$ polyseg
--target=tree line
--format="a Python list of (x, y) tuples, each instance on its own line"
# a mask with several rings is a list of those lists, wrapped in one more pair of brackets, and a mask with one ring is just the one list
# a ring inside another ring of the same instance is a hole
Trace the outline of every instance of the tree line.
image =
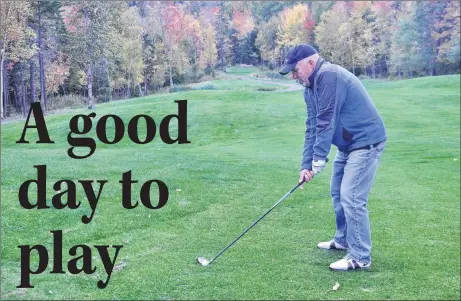
[(297, 43), (309, 43), (316, 47), (324, 58), (347, 68), (357, 75), (400, 78), (455, 73), (460, 72), (460, 1), (441, 1), (321, 1), (241, 2), (207, 1), (0, 1), (0, 49), (1, 57), (0, 71), (1, 118), (18, 113), (26, 114), (31, 102), (39, 101), (45, 110), (61, 97), (72, 95), (84, 100), (88, 108), (94, 108), (94, 103), (147, 95), (162, 88), (198, 81), (205, 76), (213, 76), (218, 70), (225, 71), (228, 65), (247, 64), (277, 69), (283, 64), (289, 49)]

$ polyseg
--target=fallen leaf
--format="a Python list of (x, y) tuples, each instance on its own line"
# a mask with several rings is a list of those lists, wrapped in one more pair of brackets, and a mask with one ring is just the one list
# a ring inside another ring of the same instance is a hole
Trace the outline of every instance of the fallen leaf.
[(183, 190), (179, 189), (176, 189), (177, 192), (181, 192)]
[(123, 269), (126, 265), (127, 264), (123, 261), (122, 261), (112, 269), (115, 271), (119, 271)]
[(337, 290), (340, 288), (340, 284), (337, 282), (336, 282), (332, 289), (336, 291)]

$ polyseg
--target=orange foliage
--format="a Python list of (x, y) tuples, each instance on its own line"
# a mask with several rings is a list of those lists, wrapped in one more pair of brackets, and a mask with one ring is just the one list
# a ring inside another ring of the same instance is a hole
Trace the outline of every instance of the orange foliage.
[(83, 28), (83, 21), (81, 17), (82, 16), (78, 14), (79, 9), (74, 5), (70, 6), (66, 6), (62, 7), (61, 16), (62, 18), (67, 31), (75, 33), (76, 32), (81, 32)]
[(65, 61), (63, 54), (59, 52), (55, 60), (46, 65), (45, 76), (45, 80), (47, 91), (47, 93), (56, 93), (60, 85), (62, 85), (68, 76), (70, 67), (68, 62)]
[(242, 11), (236, 10), (238, 11), (234, 11), (233, 18), (233, 23), (234, 27), (238, 32), (238, 36), (242, 37), (250, 33), (254, 28), (254, 22), (250, 12), (246, 11), (246, 10)]
[(391, 11), (392, 1), (376, 1), (378, 2), (374, 2), (372, 6), (372, 10), (379, 14), (383, 15), (387, 14)]
[(188, 30), (191, 28), (185, 25), (185, 16), (178, 6), (177, 6), (172, 3), (170, 1), (163, 11), (163, 22), (164, 22), (168, 40), (169, 40), (170, 47), (178, 42), (181, 38), (181, 37), (190, 33)]

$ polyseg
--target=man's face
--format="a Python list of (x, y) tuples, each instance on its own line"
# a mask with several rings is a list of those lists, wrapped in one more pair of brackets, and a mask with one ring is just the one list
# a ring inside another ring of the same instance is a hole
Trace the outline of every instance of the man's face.
[(305, 58), (297, 63), (295, 67), (292, 71), (292, 78), (305, 87), (309, 87), (310, 83), (308, 79), (309, 77), (313, 72), (315, 67), (315, 63), (312, 59), (308, 58)]

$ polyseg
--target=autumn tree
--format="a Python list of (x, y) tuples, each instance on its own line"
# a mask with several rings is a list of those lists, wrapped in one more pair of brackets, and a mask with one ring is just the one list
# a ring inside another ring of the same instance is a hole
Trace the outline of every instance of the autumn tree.
[(313, 30), (315, 22), (306, 4), (298, 4), (294, 6), (286, 8), (280, 13), (280, 23), (277, 34), (277, 44), (279, 45), (282, 52), (280, 56), (281, 61), (283, 61), (288, 48), (297, 44), (304, 43), (313, 43)]
[(244, 59), (247, 63), (251, 63), (251, 57), (254, 56), (253, 51), (253, 46), (251, 33), (253, 32), (255, 26), (253, 18), (251, 11), (245, 3), (241, 2), (232, 2), (233, 11), (232, 14), (232, 26), (233, 32), (232, 36), (233, 46), (233, 63), (243, 63)]
[(311, 3), (311, 13), (316, 25), (317, 24), (320, 23), (320, 19), (323, 13), (327, 11), (332, 10), (331, 9), (335, 3), (335, 1), (314, 1), (309, 3)]
[(163, 7), (160, 2), (146, 1), (141, 3), (140, 9), (141, 17), (141, 23), (143, 27), (143, 58), (144, 66), (145, 92), (147, 93), (148, 82), (154, 90), (163, 86), (166, 80), (166, 76), (169, 76), (169, 69), (166, 55), (167, 51), (163, 40), (163, 24), (161, 19)]
[(320, 54), (325, 58), (337, 64), (347, 64), (346, 55), (346, 48), (344, 46), (344, 41), (339, 30), (342, 24), (348, 23), (348, 10), (343, 3), (337, 3), (332, 9), (324, 12), (320, 18), (320, 23), (315, 27), (316, 43), (318, 45)]
[(315, 22), (307, 6), (308, 5), (298, 4), (291, 8), (287, 8), (283, 10), (280, 16), (280, 25), (278, 30), (278, 34), (277, 43), (283, 46), (291, 46), (302, 43), (307, 43), (312, 42), (312, 37), (313, 29)]
[[(27, 61), (36, 51), (36, 44), (30, 44), (30, 40), (36, 36), (33, 31), (28, 25), (28, 19), (32, 14), (30, 2), (10, 2), (0, 1), (0, 18), (1, 22), (0, 31), (0, 95), (3, 99), (0, 103), (0, 112), (1, 118), (5, 118), (4, 105), (9, 105), (3, 101), (9, 99), (6, 95), (7, 92), (4, 77), (6, 72), (5, 63), (7, 60), (13, 63)], [(24, 96), (23, 102), (25, 102), (25, 94)]]
[(438, 47), (437, 60), (440, 62), (444, 62), (453, 63), (459, 65), (460, 61), (460, 38), (461, 34), (460, 29), (460, 1), (450, 1), (447, 5), (439, 22), (434, 23), (434, 30), (432, 34), (433, 38), (438, 41)]
[(181, 39), (185, 26), (184, 15), (180, 8), (180, 7), (169, 1), (168, 3), (162, 4), (161, 9), (161, 18), (160, 16), (162, 34), (165, 52), (168, 64), (169, 84), (171, 88), (174, 86), (173, 77), (174, 68), (178, 69), (179, 73), (184, 63), (184, 58), (181, 54), (181, 50), (179, 47), (179, 42)]
[[(372, 11), (375, 18), (372, 30), (373, 42), (373, 46), (375, 49), (375, 65), (379, 68), (378, 72), (382, 74), (387, 74), (389, 69), (388, 64), (390, 56), (391, 39), (393, 26), (396, 20), (396, 11), (392, 7), (393, 1), (378, 1), (372, 4)], [(374, 65), (372, 70), (374, 78), (375, 75), (375, 69)]]
[[(354, 74), (357, 67), (365, 68), (366, 66), (374, 64), (375, 49), (372, 34), (373, 22), (367, 22), (366, 14), (370, 12), (369, 2), (363, 2), (355, 1), (349, 10), (344, 13), (348, 15), (348, 20), (340, 25), (338, 31), (339, 31), (340, 39), (344, 51), (343, 56), (345, 66), (350, 68)], [(343, 5), (341, 9), (347, 9), (348, 7)]]
[[(38, 54), (30, 59), (30, 75), (31, 97), (35, 100), (35, 62), (38, 58), (38, 67), (40, 99), (43, 109), (46, 110), (48, 101), (47, 96), (48, 92), (54, 92), (55, 87), (50, 91), (46, 87), (47, 77), (54, 77), (53, 82), (64, 82), (67, 72), (65, 72), (67, 62), (65, 53), (62, 51), (65, 44), (61, 38), (63, 35), (63, 23), (59, 15), (61, 5), (60, 1), (53, 0), (51, 1), (43, 1), (31, 2), (32, 9), (34, 16), (30, 20), (30, 26), (37, 33), (36, 42), (38, 49)], [(57, 69), (64, 72), (59, 72), (49, 75), (50, 72), (58, 71)]]
[(426, 3), (416, 2), (416, 8), (413, 23), (418, 34), (416, 36), (417, 38), (416, 42), (421, 46), (420, 54), (427, 67), (423, 69), (425, 74), (433, 76), (437, 74), (437, 68), (439, 48), (444, 39), (443, 36), (443, 29), (436, 26), (442, 22), (445, 9), (447, 7), (448, 1), (432, 1)]
[(86, 76), (88, 108), (94, 108), (93, 85), (93, 69), (95, 62), (99, 61), (104, 54), (105, 48), (111, 45), (107, 38), (107, 33), (109, 29), (116, 27), (115, 25), (120, 19), (121, 12), (126, 5), (124, 2), (115, 2), (111, 3), (102, 1), (81, 1), (79, 2), (69, 2), (63, 7), (62, 16), (68, 33), (71, 37), (68, 41), (72, 44), (68, 46), (71, 50), (69, 53), (74, 61), (78, 61)]
[(197, 81), (204, 73), (211, 74), (217, 68), (224, 70), (230, 64), (267, 64), (271, 67), (282, 64), (288, 49), (295, 44), (309, 43), (315, 46), (324, 58), (345, 67), (358, 74), (365, 72), (373, 77), (391, 74), (400, 77), (442, 74), (459, 72), (460, 54), (460, 1), (414, 1), (410, 2), (392, 1), (292, 1), (277, 2), (215, 1), (201, 2), (179, 1), (51, 1), (0, 1), (0, 46), (1, 54), (0, 71), (1, 117), (5, 117), (5, 108), (24, 112), (28, 103), (39, 99), (46, 110), (48, 94), (54, 100), (65, 94), (78, 94), (87, 97), (89, 109), (98, 101), (108, 101), (115, 97), (130, 97), (147, 94), (162, 87)]
[(269, 19), (269, 21), (261, 23), (258, 31), (256, 40), (256, 44), (260, 51), (261, 55), (263, 59), (271, 62), (272, 66), (275, 66), (276, 62), (277, 55), (279, 50), (279, 46), (277, 43), (277, 36), (278, 26), (280, 22), (279, 16), (275, 15)]
[(200, 67), (204, 69), (213, 70), (217, 62), (217, 57), (216, 36), (215, 31), (211, 25), (209, 25), (203, 30), (204, 34), (203, 38), (204, 44), (203, 51), (200, 56)]
[(120, 22), (117, 26), (120, 32), (120, 37), (118, 46), (119, 52), (117, 56), (119, 59), (119, 71), (122, 75), (123, 83), (126, 88), (126, 93), (125, 97), (129, 98), (133, 94), (135, 89), (137, 89), (137, 95), (143, 95), (140, 84), (144, 81), (143, 68), (143, 63), (142, 40), (143, 29), (138, 7), (134, 6), (128, 8), (122, 12)]
[(405, 72), (410, 77), (417, 75), (436, 75), (439, 49), (445, 38), (442, 34), (441, 27), (436, 27), (443, 19), (443, 14), (447, 6), (448, 2), (444, 1), (438, 2), (414, 2), (402, 3), (401, 10), (398, 15), (397, 25), (392, 36), (391, 55), (391, 63), (394, 71), (400, 76), (401, 72)]
[(223, 1), (219, 3), (217, 7), (211, 7), (206, 9), (202, 9), (200, 15), (204, 17), (209, 20), (211, 25), (215, 28), (216, 32), (217, 47), (218, 55), (218, 64), (221, 69), (224, 70), (229, 62), (232, 60), (231, 44), (232, 30), (232, 23), (231, 19), (233, 9), (230, 2)]
[(424, 64), (419, 51), (418, 38), (418, 33), (413, 23), (416, 6), (415, 2), (404, 2), (401, 6), (397, 16), (397, 22), (392, 32), (390, 54), (390, 72), (397, 75), (400, 79), (402, 75), (413, 76), (413, 72), (421, 68)]

